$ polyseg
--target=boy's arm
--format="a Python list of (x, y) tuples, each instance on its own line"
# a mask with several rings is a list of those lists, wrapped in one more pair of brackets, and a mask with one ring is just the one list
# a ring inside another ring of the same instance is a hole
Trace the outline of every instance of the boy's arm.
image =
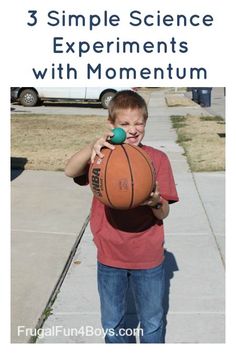
[(148, 200), (141, 205), (146, 205), (150, 206), (154, 215), (157, 219), (162, 220), (168, 216), (169, 212), (169, 202), (162, 197), (161, 196), (159, 192), (159, 186), (157, 181), (156, 184), (155, 191), (151, 193), (151, 194)]
[(87, 166), (91, 160), (92, 164), (93, 163), (96, 155), (97, 155), (101, 158), (105, 157), (104, 156), (101, 151), (102, 147), (107, 147), (111, 149), (115, 149), (113, 148), (115, 147), (106, 140), (115, 134), (109, 131), (105, 133), (103, 137), (97, 139), (90, 144), (88, 145), (80, 151), (76, 153), (66, 162), (65, 171), (66, 176), (74, 178), (83, 175), (86, 171)]
[(157, 219), (162, 220), (168, 216), (169, 212), (169, 205), (168, 201), (163, 198), (161, 198), (160, 202), (162, 203), (158, 204), (161, 206), (158, 209), (154, 207), (152, 207), (152, 211), (154, 215)]
[(65, 172), (66, 176), (74, 178), (80, 176), (84, 174), (87, 166), (90, 161), (92, 152), (93, 150), (93, 144), (90, 144), (81, 150), (81, 151), (76, 153), (67, 160), (65, 168)]

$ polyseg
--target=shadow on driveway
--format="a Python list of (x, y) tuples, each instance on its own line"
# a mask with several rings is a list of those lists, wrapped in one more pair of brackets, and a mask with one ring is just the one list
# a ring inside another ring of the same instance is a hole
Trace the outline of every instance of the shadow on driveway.
[(24, 170), (24, 168), (28, 160), (27, 158), (21, 157), (11, 157), (11, 181), (18, 177)]

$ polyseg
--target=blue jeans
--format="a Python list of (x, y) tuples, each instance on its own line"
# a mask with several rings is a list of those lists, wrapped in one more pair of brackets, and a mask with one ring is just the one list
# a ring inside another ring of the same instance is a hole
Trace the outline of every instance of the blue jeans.
[(106, 335), (105, 340), (106, 343), (129, 343), (130, 330), (125, 328), (127, 309), (127, 293), (129, 282), (133, 292), (138, 319), (140, 323), (139, 336), (141, 343), (163, 343), (163, 317), (164, 313), (163, 306), (163, 299), (165, 283), (164, 276), (164, 268), (163, 264), (152, 269), (138, 270), (131, 270), (112, 267), (104, 265), (98, 262), (98, 289), (100, 297), (102, 326)]

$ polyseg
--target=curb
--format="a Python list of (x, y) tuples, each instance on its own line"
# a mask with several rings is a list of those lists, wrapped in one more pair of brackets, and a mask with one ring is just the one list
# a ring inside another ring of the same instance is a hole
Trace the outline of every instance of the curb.
[[(42, 313), (34, 329), (37, 334), (38, 329), (42, 328), (44, 324), (48, 317), (52, 314), (51, 310), (52, 306), (56, 299), (61, 287), (69, 269), (72, 262), (74, 256), (81, 241), (83, 235), (87, 226), (89, 221), (90, 215), (88, 215), (77, 237), (73, 246), (60, 276), (59, 277), (57, 282), (54, 288)], [(34, 336), (29, 339), (28, 343), (34, 343), (37, 341), (37, 337)]]
[(177, 94), (169, 94), (165, 96), (165, 100), (168, 107), (184, 106), (185, 107), (194, 106), (198, 106), (197, 104), (183, 94), (175, 93)]

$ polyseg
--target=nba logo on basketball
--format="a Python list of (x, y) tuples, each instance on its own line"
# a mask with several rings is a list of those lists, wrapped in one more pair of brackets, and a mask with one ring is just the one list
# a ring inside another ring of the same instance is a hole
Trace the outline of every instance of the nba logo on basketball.
[(101, 197), (102, 196), (100, 187), (101, 187), (100, 179), (100, 175), (101, 169), (99, 168), (93, 168), (92, 171), (92, 177), (91, 179), (92, 189), (94, 193), (97, 197)]

